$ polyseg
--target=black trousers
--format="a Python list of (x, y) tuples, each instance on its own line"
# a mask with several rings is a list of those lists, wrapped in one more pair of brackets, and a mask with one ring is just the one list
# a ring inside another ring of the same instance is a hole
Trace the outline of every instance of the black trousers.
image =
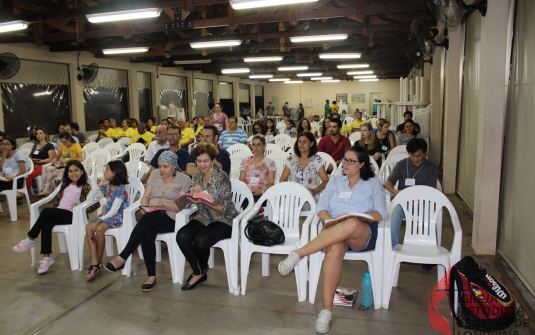
[(196, 220), (192, 220), (177, 232), (176, 240), (178, 245), (192, 269), (195, 275), (202, 275), (208, 268), (208, 261), (210, 253), (210, 248), (219, 241), (225, 239), (230, 238), (232, 233), (232, 228), (230, 225), (220, 222), (215, 222), (211, 223), (207, 226)]
[[(12, 190), (13, 188), (13, 181), (6, 182), (4, 181), (0, 181), (0, 192), (6, 190)], [(22, 188), (25, 179), (21, 178), (17, 180), (17, 188)]]
[(156, 253), (155, 240), (158, 233), (165, 233), (174, 232), (175, 221), (168, 216), (165, 212), (153, 212), (143, 215), (134, 228), (127, 244), (119, 256), (125, 260), (134, 252), (140, 243), (142, 248), (143, 255), (148, 276), (156, 276), (155, 266), (156, 260), (155, 261)]
[(36, 239), (41, 232), (41, 254), (52, 254), (52, 230), (55, 225), (65, 225), (72, 224), (73, 213), (71, 211), (57, 208), (44, 208), (33, 226), (28, 233), (28, 237)]

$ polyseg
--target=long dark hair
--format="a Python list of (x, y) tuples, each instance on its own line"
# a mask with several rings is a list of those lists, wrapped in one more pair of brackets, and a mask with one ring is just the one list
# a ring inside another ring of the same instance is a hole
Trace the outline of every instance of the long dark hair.
[(369, 155), (364, 148), (355, 146), (351, 146), (345, 151), (348, 152), (350, 151), (356, 154), (359, 162), (364, 163), (360, 171), (360, 175), (361, 179), (365, 180), (365, 181), (375, 176), (370, 163), (370, 157)]
[(307, 138), (309, 141), (313, 143), (313, 145), (310, 149), (308, 156), (309, 157), (311, 157), (315, 155), (318, 151), (318, 147), (316, 139), (312, 133), (307, 131), (298, 134), (297, 139), (297, 140), (294, 145), (294, 152), (298, 157), (302, 156), (298, 146), (299, 138), (303, 136)]
[(108, 162), (109, 170), (116, 174), (110, 182), (110, 184), (114, 186), (123, 185), (129, 184), (128, 179), (128, 172), (126, 167), (124, 163), (120, 160), (116, 160)]
[(70, 185), (71, 181), (68, 176), (68, 172), (70, 167), (73, 165), (80, 169), (82, 171), (82, 175), (81, 176), (77, 182), (77, 187), (81, 187), (86, 184), (88, 184), (87, 178), (87, 174), (81, 162), (77, 160), (69, 160), (66, 165), (64, 169), (64, 173), (62, 179), (62, 189), (63, 189)]
[[(274, 135), (276, 133), (277, 129), (274, 121), (273, 120), (273, 119), (267, 119), (265, 123), (266, 129), (267, 131), (271, 131)], [(272, 125), (270, 128), (267, 123), (268, 123), (268, 120), (270, 120), (270, 121)]]
[(304, 130), (305, 132), (304, 128), (302, 124), (305, 120), (308, 124), (308, 130), (305, 131), (310, 131), (311, 131), (312, 128), (309, 121), (308, 122), (308, 118), (303, 118), (297, 123), (297, 127), (296, 129), (298, 134), (302, 133)]
[(253, 124), (252, 129), (253, 127), (253, 134), (257, 134), (254, 128), (257, 124), (260, 128), (260, 134), (265, 135), (266, 135), (267, 131), (267, 129), (263, 122), (261, 121), (257, 121)]

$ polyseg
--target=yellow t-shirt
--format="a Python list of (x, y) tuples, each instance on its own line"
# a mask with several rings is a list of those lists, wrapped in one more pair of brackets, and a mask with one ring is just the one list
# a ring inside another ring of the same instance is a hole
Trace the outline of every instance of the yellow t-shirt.
[(113, 128), (110, 127), (106, 132), (105, 132), (108, 137), (116, 137), (116, 135), (118, 128), (113, 129)]
[(116, 133), (116, 137), (118, 138), (127, 137), (131, 138), (134, 134), (134, 130), (131, 128), (127, 128), (127, 130), (126, 131), (121, 128), (116, 128), (118, 129)]
[[(131, 137), (130, 144), (138, 143), (139, 140), (142, 139), (144, 140), (145, 143), (143, 143), (147, 148), (151, 141), (152, 143), (154, 136), (155, 135), (150, 132), (146, 131), (144, 134), (140, 135), (139, 133), (135, 134)], [(141, 144), (143, 141), (140, 141)]]
[(331, 109), (332, 114), (338, 114), (339, 108), (339, 106), (335, 104), (335, 105), (332, 106)]
[(351, 124), (351, 126), (353, 129), (360, 128), (362, 125), (367, 123), (368, 122), (364, 120), (358, 121), (359, 120), (354, 120)]
[(185, 146), (191, 139), (195, 139), (195, 134), (192, 128), (186, 128), (183, 130), (181, 130), (181, 134), (182, 138), (179, 143), (182, 147), (183, 145)]
[(352, 129), (352, 126), (350, 126), (343, 124), (341, 130), (340, 129), (340, 134), (344, 136), (348, 136), (348, 133), (349, 135)]
[(74, 143), (70, 148), (68, 148), (63, 144), (61, 144), (58, 148), (58, 152), (62, 152), (62, 158), (78, 158), (78, 154), (83, 153), (82, 147), (77, 143)]
[(195, 134), (197, 137), (202, 130), (204, 126), (202, 124), (200, 127), (199, 125), (196, 131), (195, 130)]
[(150, 132), (154, 133), (157, 127), (156, 125), (155, 125), (151, 127)]

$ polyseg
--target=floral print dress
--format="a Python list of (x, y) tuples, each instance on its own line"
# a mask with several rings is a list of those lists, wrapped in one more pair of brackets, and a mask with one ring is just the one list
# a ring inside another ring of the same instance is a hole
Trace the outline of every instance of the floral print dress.
[[(306, 167), (303, 169), (299, 163), (299, 158), (296, 154), (291, 154), (287, 159), (285, 163), (290, 170), (290, 174), (287, 181), (299, 183), (308, 189), (315, 189), (320, 185), (322, 181), (319, 174), (319, 169), (323, 166), (324, 162), (320, 156), (316, 154), (312, 157), (312, 159)], [(316, 202), (319, 201), (320, 194), (319, 193), (314, 196)]]
[[(115, 189), (111, 190), (111, 185), (107, 184), (99, 188), (106, 199), (106, 212), (108, 212), (112, 207), (115, 199), (121, 199), (122, 203), (119, 209), (116, 214), (111, 217), (104, 220), (109, 226), (113, 228), (122, 226), (123, 220), (123, 212), (129, 205), (128, 200), (128, 196), (125, 185), (118, 185)], [(96, 221), (106, 214), (106, 213), (96, 216), (92, 221)]]
[(244, 159), (241, 164), (240, 169), (245, 171), (245, 182), (251, 190), (260, 189), (264, 189), (269, 182), (269, 171), (276, 171), (276, 165), (273, 160), (268, 157), (264, 157), (263, 161), (259, 165), (254, 165), (252, 160), (253, 156)]

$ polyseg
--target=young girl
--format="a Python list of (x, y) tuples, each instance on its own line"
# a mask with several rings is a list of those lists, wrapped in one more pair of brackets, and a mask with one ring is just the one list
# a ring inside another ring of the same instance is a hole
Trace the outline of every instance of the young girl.
[(292, 120), (290, 119), (286, 121), (286, 125), (285, 134), (289, 135), (291, 137), (295, 137), (296, 133), (296, 131), (295, 122)]
[(124, 163), (118, 160), (108, 162), (104, 175), (104, 179), (98, 184), (99, 189), (92, 190), (88, 198), (95, 199), (106, 198), (106, 213), (96, 216), (90, 223), (86, 225), (86, 235), (91, 254), (92, 261), (86, 273), (86, 280), (90, 281), (102, 270), (102, 260), (105, 244), (105, 231), (111, 228), (122, 226), (123, 212), (128, 206), (128, 197), (125, 185), (128, 184), (128, 176), (127, 169)]
[[(12, 249), (16, 252), (24, 252), (36, 246), (36, 239), (41, 232), (41, 253), (44, 257), (40, 262), (39, 268), (37, 272), (40, 274), (45, 273), (54, 262), (50, 255), (52, 251), (52, 230), (55, 225), (68, 225), (72, 224), (73, 214), (73, 208), (86, 200), (88, 194), (90, 193), (91, 187), (87, 181), (87, 175), (81, 162), (74, 160), (69, 160), (65, 167), (60, 191), (52, 201), (53, 206), (45, 208), (42, 210), (37, 220), (28, 233), (28, 238), (23, 240)], [(90, 213), (98, 208), (101, 204), (97, 203), (86, 210)]]

